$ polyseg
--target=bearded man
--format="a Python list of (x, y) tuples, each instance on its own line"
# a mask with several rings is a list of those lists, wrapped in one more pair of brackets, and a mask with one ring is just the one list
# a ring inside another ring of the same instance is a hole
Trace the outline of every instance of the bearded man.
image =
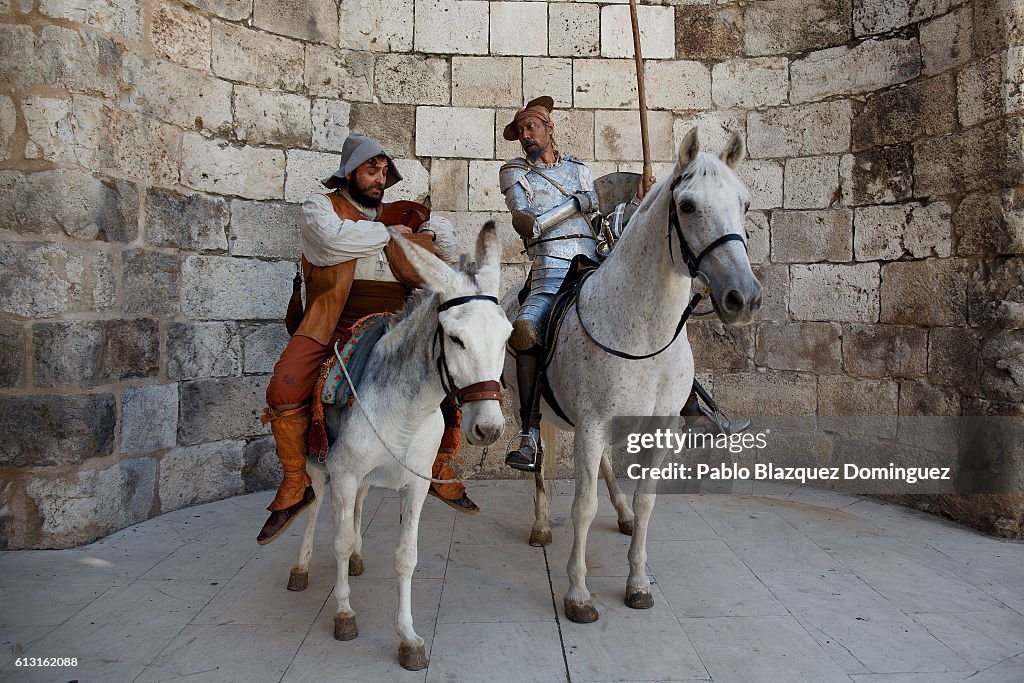
[[(390, 238), (381, 215), (388, 207), (382, 204), (384, 191), (403, 179), (394, 162), (379, 143), (368, 136), (352, 134), (344, 142), (339, 170), (321, 182), (334, 192), (309, 196), (302, 206), (300, 244), (307, 303), (300, 324), (279, 359), (266, 393), (267, 404), (262, 421), (270, 424), (285, 477), (268, 509), (271, 513), (256, 539), (262, 545), (276, 540), (315, 498), (310, 479), (305, 469), (311, 420), (312, 393), (323, 361), (332, 354), (335, 343), (347, 341), (355, 322), (371, 313), (396, 312), (403, 307), (410, 288), (396, 277), (384, 254)], [(415, 230), (404, 224), (391, 224), (392, 228), (431, 250), (448, 263), (457, 257), (454, 230), (449, 220), (433, 217)], [(480, 509), (469, 499), (462, 484), (444, 484), (431, 487), (431, 493), (458, 510), (472, 514)], [(439, 479), (455, 478), (448, 461), (455, 453), (440, 451), (432, 474)], [(450, 407), (445, 415), (447, 428), (457, 424), (457, 415)]]

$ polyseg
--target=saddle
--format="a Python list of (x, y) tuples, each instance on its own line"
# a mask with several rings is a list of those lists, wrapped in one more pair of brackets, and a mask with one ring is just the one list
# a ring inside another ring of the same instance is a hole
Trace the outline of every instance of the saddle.
[[(322, 460), (327, 456), (328, 445), (324, 414), (324, 405), (333, 405), (343, 409), (350, 407), (355, 399), (332, 348), (331, 354), (322, 364), (313, 395), (320, 398), (313, 401), (313, 412), (309, 438), (309, 455)], [(369, 358), (374, 347), (387, 330), (392, 313), (374, 313), (358, 320), (352, 327), (350, 335), (338, 351), (354, 386), (358, 385), (367, 367)]]

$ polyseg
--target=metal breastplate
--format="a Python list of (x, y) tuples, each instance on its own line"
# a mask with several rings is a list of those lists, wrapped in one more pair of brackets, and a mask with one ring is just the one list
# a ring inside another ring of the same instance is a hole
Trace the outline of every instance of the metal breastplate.
[[(577, 254), (584, 253), (592, 257), (596, 254), (596, 243), (595, 239), (567, 236), (576, 235), (593, 236), (593, 230), (587, 219), (581, 214), (564, 221), (531, 242), (528, 252), (536, 263), (538, 257), (547, 256), (565, 259), (563, 267), (568, 268), (568, 260)], [(536, 173), (532, 172), (526, 176), (532, 191), (530, 203), (533, 207), (546, 210), (564, 202), (568, 197), (550, 182)], [(552, 179), (571, 195), (582, 190), (579, 178), (579, 168), (576, 163), (564, 161), (556, 167), (540, 169), (544, 174)], [(551, 239), (561, 237), (567, 239)]]

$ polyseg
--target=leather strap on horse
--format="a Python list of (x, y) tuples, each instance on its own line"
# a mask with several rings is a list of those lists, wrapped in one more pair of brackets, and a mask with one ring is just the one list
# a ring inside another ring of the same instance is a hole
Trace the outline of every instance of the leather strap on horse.
[(504, 396), (500, 382), (493, 380), (486, 380), (456, 390), (452, 395), (453, 400), (459, 405), (468, 402), (487, 400), (502, 400)]
[(674, 231), (679, 241), (679, 249), (681, 256), (688, 268), (691, 278), (696, 278), (698, 273), (701, 260), (714, 249), (723, 244), (730, 241), (740, 241), (745, 243), (744, 237), (737, 233), (727, 233), (719, 237), (706, 247), (695, 257), (686, 240), (679, 222), (674, 191), (687, 174), (681, 172), (673, 181), (670, 186), (669, 207), (669, 222), (667, 234), (670, 258), (674, 264), (674, 254), (672, 250), (672, 235)]

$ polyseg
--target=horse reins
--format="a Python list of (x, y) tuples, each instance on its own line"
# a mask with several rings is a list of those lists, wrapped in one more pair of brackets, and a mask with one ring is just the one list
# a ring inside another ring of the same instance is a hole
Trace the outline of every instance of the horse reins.
[[(730, 241), (745, 241), (743, 236), (737, 233), (727, 233), (717, 238), (695, 256), (684, 236), (679, 220), (674, 191), (686, 175), (681, 172), (670, 185), (670, 196), (669, 217), (667, 235), (670, 259), (675, 263), (672, 241), (673, 231), (678, 238), (680, 254), (689, 271), (690, 277), (694, 279), (700, 279), (707, 285), (707, 279), (699, 270), (700, 262), (714, 249)], [(576, 294), (575, 309), (584, 333), (594, 344), (607, 353), (628, 360), (643, 360), (657, 356), (669, 348), (676, 340), (682, 331), (686, 322), (704, 295), (698, 292), (693, 297), (682, 313), (673, 335), (669, 342), (659, 350), (648, 354), (636, 355), (610, 348), (596, 339), (587, 328), (579, 307), (580, 296)], [(578, 291), (582, 289), (582, 281)]]

